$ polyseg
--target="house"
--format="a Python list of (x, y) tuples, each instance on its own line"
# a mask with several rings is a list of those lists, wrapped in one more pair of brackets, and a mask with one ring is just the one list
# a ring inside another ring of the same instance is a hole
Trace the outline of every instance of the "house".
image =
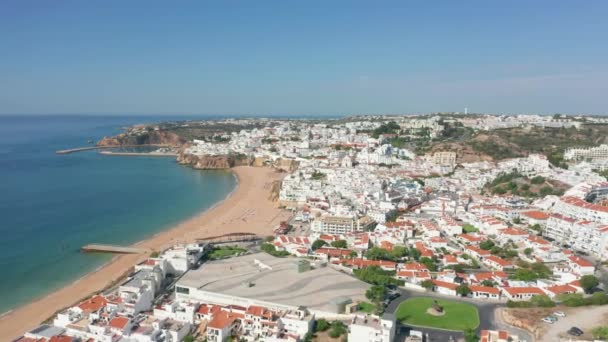
[(546, 293), (539, 288), (535, 287), (502, 287), (501, 289), (502, 293), (507, 299), (515, 301), (525, 301), (530, 300), (533, 296), (542, 295)]
[(433, 285), (433, 290), (438, 293), (446, 295), (456, 296), (457, 294), (456, 290), (459, 285), (454, 283), (451, 283), (434, 279), (430, 281), (432, 281), (434, 286)]
[(348, 341), (355, 342), (366, 342), (370, 341), (379, 342), (393, 342), (395, 335), (396, 323), (393, 315), (385, 314), (381, 317), (371, 316), (355, 316), (350, 323), (348, 337)]
[(520, 340), (518, 336), (510, 334), (508, 331), (502, 330), (481, 330), (479, 342), (519, 342)]
[(459, 264), (458, 258), (456, 256), (448, 254), (447, 254), (443, 256), (442, 262), (444, 266), (455, 265)]
[(538, 224), (541, 227), (545, 227), (548, 219), (549, 219), (550, 215), (547, 213), (540, 211), (536, 210), (533, 210), (529, 211), (521, 212), (520, 217), (530, 225), (534, 225)]
[(568, 259), (568, 263), (573, 272), (581, 276), (594, 274), (595, 268), (593, 264), (587, 260), (577, 256), (571, 255)]
[(314, 251), (314, 255), (321, 258), (325, 260), (334, 259), (334, 258), (341, 259), (349, 257), (354, 253), (353, 251), (349, 249), (329, 248), (318, 248), (318, 249)]
[(499, 299), (500, 297), (500, 290), (497, 288), (486, 286), (473, 285), (469, 285), (469, 289), (471, 290), (471, 294), (469, 295), (473, 298), (482, 299)]
[(569, 294), (576, 293), (578, 292), (576, 288), (572, 286), (568, 285), (555, 285), (550, 287), (542, 288), (542, 289), (550, 298), (554, 298), (559, 295), (562, 294)]
[(485, 280), (487, 280), (500, 284), (504, 281), (508, 279), (508, 277), (507, 273), (500, 271), (495, 271), (493, 272), (484, 272), (474, 273), (469, 276), (469, 280), (474, 283), (481, 283)]
[(484, 257), (483, 262), (483, 263), (494, 269), (500, 270), (501, 271), (514, 268), (514, 267), (513, 263), (509, 261), (493, 255), (491, 255)]
[(351, 267), (355, 269), (359, 269), (371, 266), (377, 266), (385, 270), (390, 271), (395, 271), (396, 269), (397, 263), (391, 261), (381, 260), (369, 260), (360, 258), (351, 259), (343, 260), (342, 263), (343, 265)]
[(475, 258), (479, 260), (491, 255), (490, 251), (481, 249), (481, 248), (474, 246), (466, 246), (464, 249), (464, 253), (466, 253)]
[(213, 319), (208, 323), (207, 328), (207, 340), (211, 342), (221, 342), (225, 341), (240, 329), (241, 319), (245, 316), (242, 314), (233, 313), (225, 311), (221, 311), (214, 315)]

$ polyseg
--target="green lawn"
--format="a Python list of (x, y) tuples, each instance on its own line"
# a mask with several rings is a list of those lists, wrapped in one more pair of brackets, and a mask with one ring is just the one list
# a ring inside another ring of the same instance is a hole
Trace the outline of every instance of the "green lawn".
[(409, 299), (400, 304), (396, 312), (396, 318), (404, 323), (420, 326), (462, 331), (469, 328), (474, 329), (479, 326), (479, 315), (476, 307), (467, 303), (438, 299), (438, 303), (444, 308), (445, 314), (442, 316), (434, 316), (427, 313), (427, 309), (431, 307), (435, 299), (427, 297), (419, 297)]
[(478, 232), (478, 229), (474, 226), (470, 224), (467, 223), (462, 226), (463, 232), (466, 233)]
[(373, 314), (376, 310), (376, 306), (374, 304), (367, 302), (363, 302), (359, 303), (359, 311), (364, 312), (369, 314)]
[(245, 252), (246, 250), (242, 248), (235, 246), (227, 246), (223, 247), (218, 247), (216, 248), (208, 254), (209, 259), (214, 260), (225, 258), (234, 255)]

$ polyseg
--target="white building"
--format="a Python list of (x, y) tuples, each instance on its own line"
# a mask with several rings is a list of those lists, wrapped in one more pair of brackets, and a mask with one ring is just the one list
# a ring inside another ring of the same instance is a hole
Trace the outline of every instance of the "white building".
[(349, 326), (348, 341), (353, 342), (392, 342), (395, 335), (395, 328), (396, 326), (394, 316), (386, 313), (382, 318), (375, 316), (355, 316), (352, 320)]

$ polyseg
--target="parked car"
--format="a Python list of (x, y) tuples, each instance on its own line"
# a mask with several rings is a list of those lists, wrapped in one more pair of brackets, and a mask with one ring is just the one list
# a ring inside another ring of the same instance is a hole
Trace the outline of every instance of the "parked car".
[(560, 311), (557, 311), (553, 313), (554, 316), (561, 317), (566, 317), (566, 314), (564, 312)]
[(555, 323), (558, 320), (553, 317), (549, 316), (542, 318), (542, 321), (546, 323), (551, 324)]
[(572, 327), (566, 332), (569, 334), (573, 336), (581, 336), (584, 332), (580, 329), (576, 327)]

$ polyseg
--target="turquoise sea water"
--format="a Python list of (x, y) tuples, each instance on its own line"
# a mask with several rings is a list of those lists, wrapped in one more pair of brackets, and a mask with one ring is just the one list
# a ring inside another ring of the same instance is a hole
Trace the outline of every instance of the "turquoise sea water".
[(21, 116), (20, 116), (0, 116), (0, 270), (0, 313), (54, 290), (93, 270), (109, 260), (108, 255), (81, 254), (79, 248), (88, 243), (130, 244), (150, 236), (224, 199), (236, 186), (236, 178), (227, 171), (199, 171), (175, 164), (174, 158), (101, 156), (94, 151), (82, 152), (66, 155), (55, 155), (56, 150), (84, 146), (89, 139), (97, 140), (104, 136), (119, 133), (121, 127), (142, 122), (162, 121), (162, 117)]

